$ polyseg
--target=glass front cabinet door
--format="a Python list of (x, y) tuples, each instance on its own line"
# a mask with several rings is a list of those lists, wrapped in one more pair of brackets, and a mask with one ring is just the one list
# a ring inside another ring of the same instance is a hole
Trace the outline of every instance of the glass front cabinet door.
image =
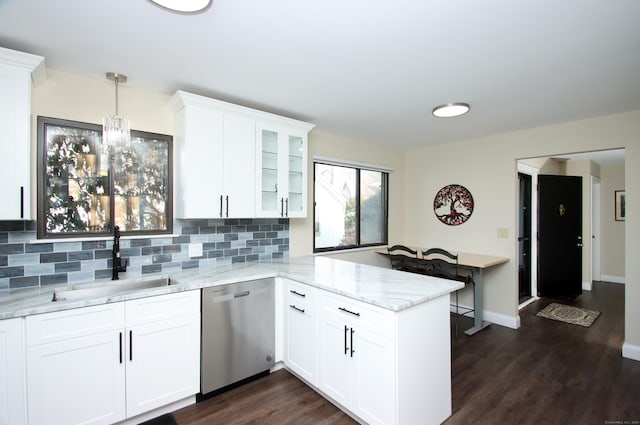
[(291, 128), (265, 123), (258, 123), (256, 127), (258, 144), (257, 155), (258, 170), (257, 177), (257, 214), (261, 217), (306, 217), (307, 205), (307, 130)]

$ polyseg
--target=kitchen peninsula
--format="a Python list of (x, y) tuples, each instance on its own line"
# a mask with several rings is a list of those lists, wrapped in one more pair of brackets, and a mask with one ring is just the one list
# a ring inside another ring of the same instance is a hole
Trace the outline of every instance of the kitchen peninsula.
[[(276, 361), (293, 372), (310, 386), (360, 421), (382, 424), (421, 424), (440, 423), (451, 415), (450, 336), (449, 325), (449, 293), (461, 287), (461, 283), (321, 257), (305, 256), (270, 262), (256, 262), (208, 269), (204, 268), (170, 273), (171, 285), (57, 302), (51, 302), (54, 287), (8, 292), (0, 295), (0, 323), (19, 320), (44, 314), (111, 304), (124, 304), (147, 298), (173, 295), (187, 292), (199, 294), (200, 288), (274, 277), (276, 288)], [(185, 403), (194, 402), (188, 396)]]

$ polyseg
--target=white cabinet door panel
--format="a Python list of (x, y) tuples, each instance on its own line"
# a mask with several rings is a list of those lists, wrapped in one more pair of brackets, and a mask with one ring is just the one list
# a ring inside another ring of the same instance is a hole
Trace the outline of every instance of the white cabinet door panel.
[(108, 332), (95, 335), (31, 347), (27, 348), (27, 384), (29, 415), (29, 425), (45, 424), (109, 424), (125, 419), (125, 398), (124, 394), (125, 374), (125, 366), (121, 350), (121, 332)]
[(0, 321), (0, 425), (21, 425), (26, 423), (25, 374), (24, 323), (23, 318), (16, 318)]

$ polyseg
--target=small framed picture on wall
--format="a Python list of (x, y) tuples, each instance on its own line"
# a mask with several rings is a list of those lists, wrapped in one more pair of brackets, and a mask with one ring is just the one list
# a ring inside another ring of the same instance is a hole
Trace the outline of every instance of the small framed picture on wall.
[(626, 211), (626, 207), (625, 203), (626, 199), (624, 190), (615, 191), (615, 221), (625, 221)]

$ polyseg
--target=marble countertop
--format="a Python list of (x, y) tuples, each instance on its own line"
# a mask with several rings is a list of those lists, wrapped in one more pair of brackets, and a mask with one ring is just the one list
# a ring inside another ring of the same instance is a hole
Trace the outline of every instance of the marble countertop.
[[(399, 311), (447, 294), (463, 287), (463, 284), (459, 282), (376, 267), (318, 256), (305, 256), (270, 262), (255, 262), (208, 268), (200, 268), (161, 274), (157, 276), (170, 276), (172, 285), (126, 291), (71, 300), (52, 301), (54, 291), (69, 289), (63, 285), (11, 290), (0, 293), (0, 320), (17, 317), (128, 300), (177, 292), (264, 278), (282, 277), (310, 285), (393, 311)], [(109, 280), (105, 280), (104, 285), (114, 284)], [(93, 287), (101, 282), (91, 282)], [(143, 278), (153, 276), (146, 274)]]

